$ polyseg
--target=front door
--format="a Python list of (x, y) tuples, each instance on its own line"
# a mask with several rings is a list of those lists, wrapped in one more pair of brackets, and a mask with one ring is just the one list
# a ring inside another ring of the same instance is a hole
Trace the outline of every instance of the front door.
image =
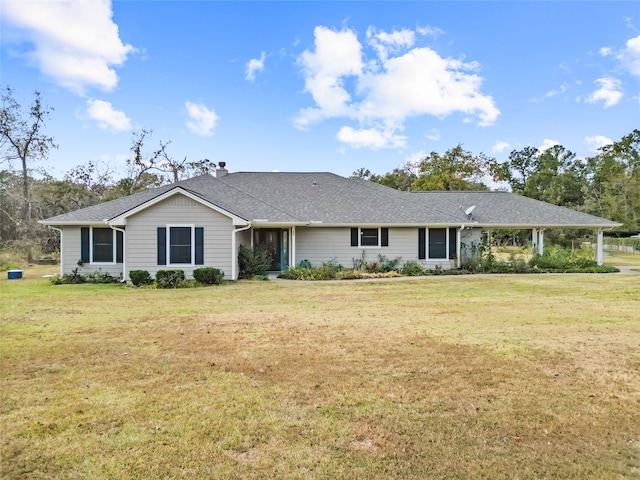
[(280, 229), (256, 229), (254, 235), (255, 247), (268, 251), (272, 258), (272, 262), (269, 268), (269, 271), (282, 271), (282, 261), (283, 257), (282, 252), (283, 247), (282, 236), (284, 231)]

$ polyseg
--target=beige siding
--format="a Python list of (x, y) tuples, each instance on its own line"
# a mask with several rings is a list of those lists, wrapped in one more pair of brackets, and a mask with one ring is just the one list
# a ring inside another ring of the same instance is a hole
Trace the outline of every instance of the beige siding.
[[(78, 263), (81, 258), (81, 226), (64, 226), (63, 229), (61, 246), (62, 250), (61, 255), (61, 270), (63, 274), (69, 274), (74, 269), (79, 268), (79, 273), (86, 274), (99, 271), (106, 272), (115, 277), (121, 276), (124, 267), (121, 263), (111, 264), (97, 264), (85, 263), (82, 267), (78, 267)], [(104, 228), (106, 225), (96, 225), (96, 227)]]
[[(231, 233), (233, 228), (231, 219), (185, 196), (177, 194), (128, 218), (126, 229), (126, 249), (125, 258), (127, 271), (139, 269), (148, 270), (153, 277), (157, 271), (163, 269), (182, 269), (189, 278), (192, 274), (193, 269), (204, 266), (218, 268), (223, 271), (226, 279), (231, 279), (232, 271), (232, 244)], [(186, 266), (179, 266), (157, 265), (157, 228), (168, 225), (191, 225), (204, 228), (204, 265)]]
[[(388, 259), (402, 258), (403, 262), (409, 260), (417, 260), (418, 254), (418, 228), (389, 228), (389, 247), (370, 248), (352, 247), (351, 243), (350, 228), (308, 227), (309, 228), (297, 227), (296, 232), (296, 264), (305, 259), (310, 261), (312, 265), (316, 266), (328, 261), (334, 261), (348, 268), (352, 268), (354, 260), (361, 259), (364, 251), (366, 261), (372, 261), (377, 260), (379, 254), (383, 255)], [(443, 260), (422, 260), (421, 263), (430, 268), (434, 268), (436, 265), (445, 268), (451, 268), (455, 266), (455, 261)]]

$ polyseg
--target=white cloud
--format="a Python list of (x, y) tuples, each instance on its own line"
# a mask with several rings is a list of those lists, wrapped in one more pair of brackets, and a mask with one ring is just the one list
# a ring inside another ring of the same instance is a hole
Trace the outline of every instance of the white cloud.
[(555, 146), (560, 144), (558, 141), (549, 139), (544, 139), (543, 143), (538, 149), (539, 152), (543, 152)]
[(441, 133), (439, 129), (432, 128), (426, 136), (427, 139), (434, 141), (436, 141), (440, 139)]
[(613, 144), (613, 141), (607, 137), (599, 135), (594, 136), (586, 136), (585, 141), (590, 148), (594, 153), (598, 151), (602, 146)]
[(187, 127), (195, 134), (201, 136), (209, 136), (213, 135), (213, 131), (219, 119), (218, 115), (213, 110), (209, 110), (204, 104), (198, 104), (187, 101), (185, 104), (188, 118), (186, 122)]
[(349, 30), (337, 32), (321, 26), (314, 29), (316, 52), (304, 51), (297, 62), (302, 66), (305, 79), (305, 90), (311, 94), (318, 108), (308, 108), (301, 111), (295, 123), (300, 128), (304, 128), (325, 118), (354, 115), (352, 110), (347, 104), (352, 98), (343, 86), (343, 77), (358, 76), (363, 68), (361, 46), (354, 32)]
[(566, 82), (561, 85), (559, 89), (555, 90), (551, 90), (546, 93), (545, 93), (544, 97), (540, 98), (534, 98), (529, 101), (533, 103), (541, 102), (548, 98), (551, 98), (555, 96), (560, 95), (567, 92), (569, 90), (570, 86)]
[(264, 64), (266, 56), (264, 50), (261, 54), (260, 59), (252, 59), (247, 62), (246, 67), (246, 79), (253, 82), (255, 79), (255, 73), (259, 72), (264, 70)]
[(417, 33), (418, 33), (423, 36), (430, 36), (434, 38), (436, 38), (441, 35), (445, 33), (445, 31), (437, 27), (426, 26), (424, 27), (417, 27), (416, 29)]
[[(367, 31), (368, 45), (375, 53), (365, 65), (363, 61), (363, 47), (353, 30), (334, 31), (319, 25), (315, 30), (315, 51), (306, 50), (299, 58), (305, 80), (306, 91), (312, 94), (315, 106), (300, 111), (295, 121), (297, 128), (304, 128), (329, 118), (348, 118), (358, 122), (358, 129), (343, 127), (338, 136), (341, 141), (360, 146), (368, 144), (377, 149), (382, 142), (388, 146), (405, 144), (405, 138), (394, 133), (403, 129), (405, 118), (426, 115), (444, 117), (455, 112), (462, 113), (484, 126), (495, 122), (500, 113), (492, 97), (481, 93), (482, 78), (477, 74), (479, 67), (477, 63), (442, 57), (431, 48), (415, 47), (415, 32), (404, 29), (391, 32), (379, 32), (372, 28)], [(377, 128), (379, 124), (385, 125), (383, 129)]]
[(131, 121), (123, 111), (119, 111), (114, 109), (111, 103), (105, 101), (88, 99), (87, 102), (87, 113), (90, 118), (98, 122), (98, 127), (105, 129), (110, 129), (116, 132), (126, 131), (131, 130)]
[(355, 148), (370, 148), (374, 149), (385, 148), (399, 148), (406, 146), (406, 136), (395, 135), (393, 130), (373, 128), (356, 130), (348, 126), (344, 126), (338, 131), (337, 136), (338, 140)]
[(600, 101), (604, 101), (604, 107), (606, 108), (617, 104), (623, 96), (621, 89), (621, 83), (618, 79), (612, 78), (599, 78), (594, 83), (600, 84), (600, 88), (591, 94), (586, 100), (589, 103), (596, 103)]
[(599, 51), (600, 55), (604, 57), (608, 56), (612, 53), (612, 49), (609, 47), (601, 47)]
[(19, 39), (32, 47), (24, 55), (36, 65), (44, 75), (51, 77), (58, 84), (82, 95), (87, 87), (94, 86), (106, 91), (112, 90), (117, 85), (118, 77), (113, 67), (122, 65), (134, 48), (130, 45), (124, 44), (119, 37), (118, 27), (112, 20), (111, 2), (107, 0), (78, 1), (74, 0), (54, 1), (11, 1), (3, 2), (3, 16)]
[(492, 149), (492, 153), (500, 153), (510, 148), (512, 146), (508, 143), (503, 141), (498, 141), (493, 145)]
[(640, 35), (630, 39), (626, 42), (625, 47), (618, 56), (618, 58), (626, 69), (634, 76), (640, 77)]

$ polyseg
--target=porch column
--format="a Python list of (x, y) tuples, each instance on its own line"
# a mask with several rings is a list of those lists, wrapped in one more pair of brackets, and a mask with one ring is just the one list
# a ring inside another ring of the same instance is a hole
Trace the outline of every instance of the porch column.
[(603, 264), (603, 230), (598, 228), (597, 233), (597, 265), (602, 266)]
[(462, 228), (458, 228), (457, 230), (456, 228), (456, 268), (460, 268), (461, 266), (461, 234)]
[(541, 257), (542, 256), (544, 252), (544, 229), (540, 229), (538, 232), (538, 253)]
[(291, 230), (291, 244), (290, 248), (291, 254), (291, 266), (293, 267), (297, 266), (296, 263), (296, 227), (292, 225)]
[(538, 243), (538, 232), (536, 228), (533, 228), (532, 231), (532, 254), (536, 255), (535, 254), (537, 249)]

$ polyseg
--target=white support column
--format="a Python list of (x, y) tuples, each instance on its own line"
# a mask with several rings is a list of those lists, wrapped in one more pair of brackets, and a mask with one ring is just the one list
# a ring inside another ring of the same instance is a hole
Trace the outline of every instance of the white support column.
[(291, 243), (290, 247), (291, 255), (291, 266), (293, 267), (297, 266), (296, 261), (296, 227), (292, 225), (291, 230)]
[(544, 253), (544, 229), (540, 229), (538, 232), (538, 253), (541, 257)]
[(597, 265), (601, 266), (602, 264), (603, 266), (603, 230), (598, 228), (597, 233)]
[(532, 252), (535, 256), (536, 250), (537, 252), (538, 240), (538, 232), (536, 228), (533, 228), (532, 231)]
[(460, 268), (461, 266), (461, 232), (463, 227), (456, 229), (456, 268)]

